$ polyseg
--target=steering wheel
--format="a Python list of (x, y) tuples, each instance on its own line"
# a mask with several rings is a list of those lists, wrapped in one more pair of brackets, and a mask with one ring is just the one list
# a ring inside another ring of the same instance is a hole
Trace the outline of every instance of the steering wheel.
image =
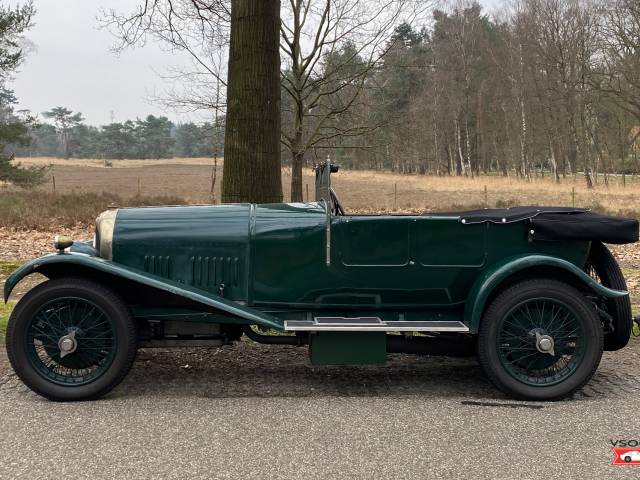
[(332, 213), (336, 216), (344, 216), (345, 212), (341, 204), (337, 195), (334, 190), (330, 187), (330, 194), (333, 207), (333, 211)]

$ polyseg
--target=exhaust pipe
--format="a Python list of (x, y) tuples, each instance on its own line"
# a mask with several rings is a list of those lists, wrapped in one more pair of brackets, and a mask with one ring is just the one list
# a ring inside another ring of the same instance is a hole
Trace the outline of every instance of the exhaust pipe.
[(253, 341), (265, 344), (288, 345), (302, 346), (308, 343), (308, 336), (297, 335), (293, 336), (287, 335), (262, 335), (255, 332), (250, 325), (242, 325), (242, 330), (245, 335)]

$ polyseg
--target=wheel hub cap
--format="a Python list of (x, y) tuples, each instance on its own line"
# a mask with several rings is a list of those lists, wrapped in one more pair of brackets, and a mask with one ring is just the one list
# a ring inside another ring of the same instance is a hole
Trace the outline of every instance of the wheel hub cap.
[(550, 354), (551, 356), (555, 356), (554, 349), (554, 341), (552, 337), (548, 335), (544, 335), (536, 331), (536, 347), (539, 352), (544, 353)]
[(61, 337), (58, 341), (58, 346), (60, 350), (60, 358), (64, 358), (65, 356), (70, 354), (74, 352), (77, 348), (77, 342), (75, 338), (75, 330), (68, 334)]

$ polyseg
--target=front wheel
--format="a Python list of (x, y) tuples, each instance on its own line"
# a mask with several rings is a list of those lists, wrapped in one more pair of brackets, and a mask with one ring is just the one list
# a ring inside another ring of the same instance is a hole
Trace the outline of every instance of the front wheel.
[(121, 382), (130, 369), (136, 355), (137, 341), (135, 324), (126, 306), (116, 294), (100, 285), (83, 279), (68, 278), (52, 280), (41, 284), (32, 290), (17, 304), (10, 317), (6, 337), (7, 355), (17, 375), (30, 389), (51, 400), (66, 401), (93, 399), (104, 395)]
[(537, 279), (522, 282), (512, 286), (496, 297), (489, 306), (481, 323), (478, 342), (478, 355), (480, 363), (490, 380), (504, 392), (516, 398), (531, 400), (555, 400), (567, 397), (582, 387), (594, 374), (599, 364), (603, 349), (603, 332), (596, 310), (582, 294), (571, 286), (555, 280)]

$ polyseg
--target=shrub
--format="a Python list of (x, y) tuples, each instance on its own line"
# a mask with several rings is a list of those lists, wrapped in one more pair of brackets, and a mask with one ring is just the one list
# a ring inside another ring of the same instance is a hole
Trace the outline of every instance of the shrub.
[(180, 205), (186, 203), (183, 199), (165, 196), (137, 196), (124, 199), (117, 195), (105, 192), (101, 194), (93, 193), (75, 193), (58, 195), (34, 190), (32, 191), (12, 191), (0, 193), (0, 226), (29, 229), (44, 229), (62, 227), (72, 227), (79, 224), (89, 224), (93, 222), (98, 214), (111, 206), (127, 207), (162, 205)]

